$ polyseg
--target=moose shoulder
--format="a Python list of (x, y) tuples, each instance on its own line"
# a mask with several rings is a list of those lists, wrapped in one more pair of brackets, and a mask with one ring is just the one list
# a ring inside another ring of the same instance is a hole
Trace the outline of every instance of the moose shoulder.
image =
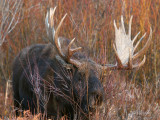
[[(56, 8), (48, 10), (45, 21), (48, 36), (51, 43), (47, 44), (39, 44), (33, 45), (23, 49), (16, 57), (13, 63), (13, 83), (14, 101), (14, 105), (16, 109), (21, 107), (24, 111), (30, 109), (33, 114), (40, 112), (44, 113), (48, 117), (52, 116), (55, 120), (65, 115), (71, 120), (76, 119), (88, 119), (89, 113), (94, 112), (97, 108), (101, 107), (104, 101), (104, 92), (102, 84), (100, 83), (97, 70), (106, 69), (131, 69), (136, 68), (142, 66), (145, 62), (145, 55), (142, 62), (133, 65), (132, 62), (134, 60), (145, 52), (149, 45), (151, 41), (152, 34), (152, 30), (150, 30), (150, 35), (148, 40), (146, 44), (140, 52), (134, 54), (135, 50), (139, 43), (138, 41), (135, 47), (133, 47), (133, 44), (138, 35), (131, 41), (131, 30), (132, 16), (129, 24), (129, 31), (127, 36), (124, 26), (123, 17), (121, 19), (121, 26), (119, 30), (114, 22), (116, 36), (115, 39), (114, 49), (116, 54), (117, 63), (114, 65), (101, 65), (87, 58), (78, 51), (82, 49), (73, 44), (74, 40), (69, 40), (62, 37), (58, 37), (59, 32), (66, 15), (62, 19), (59, 24), (56, 30), (54, 28), (54, 24), (53, 19)], [(74, 45), (74, 49), (70, 47)], [(16, 113), (18, 116), (18, 109)], [(123, 46), (119, 43), (123, 43)]]

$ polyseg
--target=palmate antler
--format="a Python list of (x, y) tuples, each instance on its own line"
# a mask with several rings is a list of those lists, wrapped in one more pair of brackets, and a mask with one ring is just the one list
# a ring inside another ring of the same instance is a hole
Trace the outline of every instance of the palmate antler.
[(61, 46), (59, 40), (58, 35), (60, 31), (60, 29), (64, 20), (67, 15), (66, 13), (63, 18), (61, 20), (56, 30), (54, 28), (54, 19), (53, 19), (56, 8), (56, 6), (54, 9), (52, 8), (49, 9), (47, 13), (45, 21), (47, 33), (49, 37), (50, 42), (55, 45), (60, 56), (66, 61), (78, 67), (82, 65), (81, 64), (78, 60), (71, 59), (72, 55), (76, 52), (82, 49), (81, 47), (80, 47), (73, 49), (71, 47), (73, 43), (75, 40), (75, 38), (69, 43), (68, 48), (67, 54), (63, 54), (62, 49), (61, 51)]
[(145, 62), (146, 58), (145, 54), (143, 59), (140, 63), (134, 64), (133, 65), (133, 60), (137, 59), (139, 56), (143, 55), (148, 48), (151, 42), (152, 34), (152, 30), (150, 27), (150, 34), (147, 43), (145, 45), (139, 52), (135, 53), (135, 51), (137, 47), (143, 38), (145, 37), (146, 33), (145, 33), (137, 43), (135, 46), (133, 45), (135, 41), (140, 33), (140, 31), (131, 41), (131, 28), (132, 20), (133, 16), (132, 15), (129, 22), (129, 26), (128, 33), (127, 35), (125, 29), (124, 25), (123, 16), (121, 16), (121, 24), (118, 30), (117, 26), (114, 20), (115, 36), (115, 44), (114, 42), (113, 47), (115, 52), (117, 63), (116, 65), (107, 65), (106, 64), (105, 69), (111, 68), (109, 69), (129, 69), (138, 68), (142, 66)]

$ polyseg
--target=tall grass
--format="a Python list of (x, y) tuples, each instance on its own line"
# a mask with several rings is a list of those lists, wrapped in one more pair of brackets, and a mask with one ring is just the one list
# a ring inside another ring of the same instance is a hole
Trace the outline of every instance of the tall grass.
[[(3, 52), (3, 57), (0, 64), (3, 64), (3, 70), (0, 71), (0, 116), (1, 118), (14, 116), (14, 112), (12, 115), (9, 111), (14, 111), (12, 108), (13, 105), (12, 100), (13, 100), (11, 94), (8, 101), (8, 106), (12, 106), (4, 111), (4, 97), (6, 80), (12, 79), (12, 63), (14, 58), (23, 48), (32, 44), (41, 43), (48, 43), (44, 22), (47, 7), (52, 7), (57, 6), (57, 10), (55, 16), (55, 25), (57, 25), (64, 14), (69, 13), (64, 23), (60, 34), (70, 39), (76, 38), (76, 41), (78, 45), (83, 47), (83, 52), (96, 61), (101, 64), (115, 63), (116, 61), (112, 45), (114, 41), (114, 30), (113, 21), (116, 20), (116, 22), (120, 21), (120, 16), (123, 15), (125, 19), (125, 25), (128, 26), (130, 16), (133, 15), (132, 34), (133, 38), (140, 30), (141, 32), (140, 37), (146, 32), (149, 36), (149, 29), (151, 25), (153, 30), (152, 41), (150, 47), (146, 53), (147, 59), (145, 64), (141, 69), (130, 71), (105, 71), (106, 75), (103, 80), (106, 98), (103, 112), (100, 113), (97, 111), (95, 119), (105, 120), (116, 119), (160, 119), (159, 114), (160, 92), (159, 88), (160, 84), (159, 79), (160, 81), (160, 39), (160, 18), (159, 14), (160, 10), (160, 0), (79, 0), (48, 0), (35, 0), (29, 1), (25, 0), (22, 7), (21, 18), (22, 18), (11, 33), (6, 36), (5, 44), (1, 48)], [(138, 48), (139, 51), (145, 44), (148, 36), (146, 36)], [(4, 79), (3, 72), (5, 70), (5, 77)], [(140, 61), (142, 58), (139, 58)]]

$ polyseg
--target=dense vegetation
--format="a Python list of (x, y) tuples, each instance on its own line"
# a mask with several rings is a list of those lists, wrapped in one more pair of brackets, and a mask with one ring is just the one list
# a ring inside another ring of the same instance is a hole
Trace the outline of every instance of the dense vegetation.
[[(60, 35), (71, 39), (76, 38), (77, 44), (83, 47), (83, 52), (96, 61), (101, 64), (113, 63), (113, 65), (116, 61), (113, 49), (113, 44), (115, 35), (114, 30), (113, 21), (116, 20), (116, 22), (120, 21), (120, 16), (123, 15), (125, 19), (125, 25), (128, 26), (129, 19), (133, 14), (132, 33), (132, 38), (140, 31), (139, 39), (146, 31), (147, 35), (139, 46), (139, 50), (143, 47), (147, 40), (151, 26), (153, 31), (152, 40), (150, 47), (146, 53), (147, 60), (144, 66), (137, 70), (127, 71), (120, 71), (116, 70), (112, 71), (105, 71), (105, 75), (102, 81), (105, 89), (105, 102), (103, 112), (96, 111), (95, 120), (126, 119), (128, 120), (133, 119), (145, 119), (156, 120), (160, 119), (160, 89), (159, 91), (160, 83), (160, 33), (160, 15), (159, 17), (160, 9), (160, 0), (48, 0), (22, 0), (22, 5), (18, 8), (19, 10), (16, 15), (18, 22), (13, 30), (8, 34), (6, 36), (1, 46), (0, 55), (1, 53), (0, 66), (0, 118), (9, 118), (11, 119), (15, 117), (13, 106), (12, 90), (9, 86), (9, 92), (8, 99), (5, 99), (7, 81), (12, 79), (12, 63), (14, 58), (23, 48), (32, 44), (41, 43), (48, 43), (44, 22), (47, 9), (47, 7), (52, 7), (57, 6), (55, 24), (57, 25), (64, 14), (69, 13), (63, 24)], [(30, 119), (38, 119), (38, 116), (32, 116), (27, 112), (25, 118), (30, 117)], [(3, 21), (3, 16), (0, 12), (0, 26)], [(5, 28), (3, 28), (0, 32), (1, 37)], [(12, 19), (9, 16), (8, 19)]]

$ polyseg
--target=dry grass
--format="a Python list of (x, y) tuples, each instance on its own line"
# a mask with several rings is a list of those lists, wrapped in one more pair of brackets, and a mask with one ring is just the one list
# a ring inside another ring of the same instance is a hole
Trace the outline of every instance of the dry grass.
[[(150, 26), (153, 28), (153, 34), (152, 43), (146, 54), (147, 58), (145, 65), (138, 70), (130, 71), (106, 71), (106, 76), (103, 80), (106, 100), (105, 101), (103, 112), (97, 111), (94, 119), (98, 120), (116, 120), (120, 119), (135, 120), (141, 119), (150, 120), (156, 120), (160, 119), (160, 89), (159, 91), (160, 83), (160, 45), (160, 18), (159, 14), (160, 10), (160, 0), (79, 0), (48, 0), (34, 0), (30, 1), (24, 0), (24, 2), (21, 14), (21, 18), (15, 29), (10, 34), (6, 36), (6, 42), (2, 45), (1, 50), (3, 53), (3, 57), (0, 64), (3, 64), (3, 71), (5, 71), (5, 78), (1, 69), (0, 72), (0, 119), (15, 119), (15, 115), (13, 107), (13, 101), (11, 91), (8, 100), (7, 106), (4, 106), (6, 79), (12, 79), (12, 63), (14, 58), (22, 48), (35, 43), (48, 43), (44, 23), (45, 15), (47, 7), (52, 7), (57, 6), (56, 17), (55, 23), (58, 23), (60, 19), (66, 12), (68, 15), (61, 30), (61, 35), (71, 39), (75, 37), (78, 45), (83, 46), (83, 51), (90, 57), (99, 63), (104, 64), (111, 63), (115, 63), (115, 58), (112, 44), (114, 41), (114, 33), (113, 20), (119, 21), (122, 14), (125, 18), (125, 22), (127, 27), (130, 16), (133, 15), (132, 36), (136, 35), (140, 30), (142, 36), (146, 31), (148, 36)], [(40, 114), (33, 116), (26, 112), (27, 116), (17, 118), (18, 120), (25, 119), (39, 119)], [(143, 40), (139, 47), (140, 50), (147, 40)]]

